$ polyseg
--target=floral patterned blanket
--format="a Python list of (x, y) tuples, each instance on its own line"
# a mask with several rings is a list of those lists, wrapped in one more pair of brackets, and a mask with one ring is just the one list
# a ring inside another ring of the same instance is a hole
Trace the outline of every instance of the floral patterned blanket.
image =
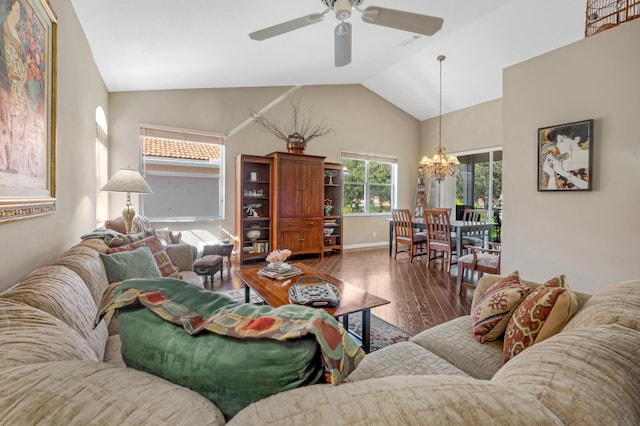
[(281, 341), (291, 340), (312, 335), (319, 345), (326, 381), (334, 385), (342, 383), (364, 357), (364, 352), (337, 320), (321, 309), (295, 305), (288, 305), (277, 308), (265, 306), (259, 307), (234, 301), (223, 295), (191, 286), (179, 280), (168, 278), (150, 278), (146, 279), (131, 279), (110, 285), (104, 294), (95, 320), (96, 326), (103, 317), (125, 307), (147, 309), (164, 320), (182, 327), (190, 335), (197, 335), (201, 333), (213, 333), (240, 339), (273, 339)]

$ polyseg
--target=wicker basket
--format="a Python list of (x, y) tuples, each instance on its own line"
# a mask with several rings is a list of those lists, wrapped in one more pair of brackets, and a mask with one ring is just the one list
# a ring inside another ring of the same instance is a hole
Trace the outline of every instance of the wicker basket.
[(640, 0), (587, 0), (585, 28), (585, 37), (593, 35), (605, 30), (616, 26), (624, 22), (640, 17)]

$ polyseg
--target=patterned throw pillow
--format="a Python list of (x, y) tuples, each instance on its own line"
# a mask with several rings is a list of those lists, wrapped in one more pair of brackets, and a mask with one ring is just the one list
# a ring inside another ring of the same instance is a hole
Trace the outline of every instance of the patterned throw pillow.
[(150, 223), (150, 221), (145, 217), (136, 215), (133, 220), (132, 223), (132, 227), (131, 232), (134, 233), (139, 233), (151, 230), (152, 229)]
[(156, 229), (155, 231), (155, 235), (158, 236), (158, 237), (163, 245), (167, 245), (172, 244), (171, 236), (171, 232), (169, 230), (163, 229)]
[(162, 244), (157, 236), (154, 235), (124, 246), (111, 248), (108, 251), (108, 253), (113, 253), (133, 250), (142, 245), (147, 245), (151, 251), (159, 269), (163, 277), (171, 277), (180, 279), (179, 271), (172, 263)]
[(150, 249), (146, 245), (142, 245), (133, 250), (109, 254), (99, 253), (103, 263), (110, 283), (119, 282), (131, 278), (138, 278), (161, 277), (161, 274)]
[(531, 292), (516, 309), (507, 326), (504, 339), (503, 351), (505, 363), (522, 351), (536, 343), (540, 342), (558, 333), (577, 310), (577, 300), (574, 294), (566, 285), (564, 276), (559, 276), (551, 279)]
[(498, 281), (486, 290), (479, 299), (477, 304), (474, 305), (471, 312), (474, 338), (481, 343), (498, 339), (504, 332), (507, 325), (514, 311), (526, 295), (530, 292), (530, 288), (521, 284), (518, 272), (516, 271)]

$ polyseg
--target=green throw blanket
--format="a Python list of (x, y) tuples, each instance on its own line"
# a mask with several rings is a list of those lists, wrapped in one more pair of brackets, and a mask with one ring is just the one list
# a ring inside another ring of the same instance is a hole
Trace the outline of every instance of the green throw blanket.
[(172, 278), (149, 278), (145, 279), (131, 279), (112, 284), (105, 292), (96, 319), (96, 324), (107, 314), (117, 310), (123, 358), (128, 366), (146, 371), (195, 390), (214, 402), (228, 419), (251, 402), (282, 391), (305, 385), (326, 381), (335, 385), (342, 383), (364, 357), (364, 352), (337, 320), (321, 309), (295, 305), (288, 305), (277, 308), (238, 303), (223, 295), (202, 289)]

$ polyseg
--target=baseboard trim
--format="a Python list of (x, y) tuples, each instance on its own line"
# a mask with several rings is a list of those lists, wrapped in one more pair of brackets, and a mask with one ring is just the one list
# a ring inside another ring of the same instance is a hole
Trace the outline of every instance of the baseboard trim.
[(388, 246), (388, 242), (373, 242), (371, 243), (363, 243), (359, 244), (345, 245), (343, 248), (346, 250), (351, 249), (366, 248), (384, 246)]

